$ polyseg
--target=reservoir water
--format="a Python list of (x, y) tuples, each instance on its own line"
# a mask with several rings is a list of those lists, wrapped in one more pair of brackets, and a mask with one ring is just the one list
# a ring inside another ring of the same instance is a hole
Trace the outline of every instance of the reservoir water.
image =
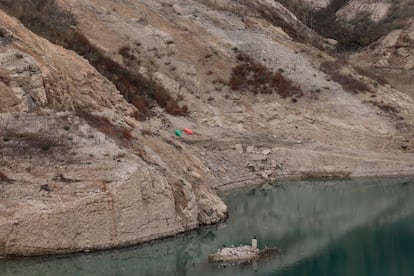
[[(414, 178), (365, 179), (346, 181), (301, 181), (279, 182), (248, 190), (234, 191), (222, 196), (228, 206), (230, 215), (227, 221), (172, 238), (123, 249), (59, 256), (0, 260), (0, 275), (182, 275), (310, 275), (368, 275), (376, 276), (385, 275), (414, 275)], [(284, 254), (268, 258), (252, 264), (226, 266), (208, 263), (207, 256), (223, 246), (249, 244), (253, 235), (257, 236), (259, 248), (277, 246), (285, 250)]]

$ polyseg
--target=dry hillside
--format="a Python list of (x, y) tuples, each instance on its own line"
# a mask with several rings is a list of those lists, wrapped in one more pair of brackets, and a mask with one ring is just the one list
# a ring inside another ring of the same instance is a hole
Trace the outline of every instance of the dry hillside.
[[(0, 152), (2, 156), (0, 170), (0, 255), (34, 255), (98, 249), (133, 244), (170, 235), (224, 219), (227, 215), (225, 205), (215, 192), (286, 177), (349, 177), (406, 174), (413, 174), (414, 156), (413, 123), (414, 99), (352, 66), (344, 59), (332, 57), (321, 49), (332, 50), (333, 44), (311, 30), (280, 4), (269, 0), (246, 1), (144, 0), (57, 0), (48, 2), (50, 6), (30, 7), (31, 0), (16, 8), (13, 1), (4, 1), (4, 10), (18, 18), (0, 12), (0, 83), (1, 89), (0, 116)], [(174, 131), (187, 127), (195, 131), (194, 135), (175, 136)], [(56, 11), (67, 19), (63, 24), (50, 24)]]

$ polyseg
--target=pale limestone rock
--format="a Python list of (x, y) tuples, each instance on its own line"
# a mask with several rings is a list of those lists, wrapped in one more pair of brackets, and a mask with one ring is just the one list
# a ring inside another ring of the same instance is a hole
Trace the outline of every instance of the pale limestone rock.
[(233, 146), (233, 148), (237, 153), (241, 154), (243, 153), (243, 149), (242, 144), (237, 144)]
[(384, 19), (392, 5), (392, 3), (375, 0), (351, 0), (348, 4), (341, 8), (336, 14), (338, 19), (345, 21), (350, 21), (356, 18), (360, 14), (366, 12), (370, 15), (370, 19), (374, 22), (378, 22), (383, 19)]
[(264, 155), (268, 155), (273, 151), (270, 149), (263, 149), (262, 152)]
[(266, 161), (268, 158), (268, 156), (263, 154), (252, 154), (251, 156), (251, 160), (256, 161)]
[(253, 153), (255, 151), (255, 147), (253, 146), (247, 146), (246, 149), (246, 153)]

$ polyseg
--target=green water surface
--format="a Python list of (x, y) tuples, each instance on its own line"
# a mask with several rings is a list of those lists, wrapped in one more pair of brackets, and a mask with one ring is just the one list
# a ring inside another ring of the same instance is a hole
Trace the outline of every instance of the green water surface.
[[(279, 182), (248, 190), (236, 191), (223, 195), (230, 214), (229, 219), (225, 222), (176, 237), (129, 248), (56, 257), (24, 258), (0, 260), (0, 275), (177, 275), (316, 275), (320, 276), (329, 275), (414, 275), (414, 179), (406, 178), (370, 179), (346, 181), (311, 181)], [(268, 258), (252, 264), (236, 265), (222, 265), (207, 263), (207, 256), (224, 245), (229, 246), (249, 243), (256, 234), (260, 248), (277, 246), (285, 250), (284, 254)]]

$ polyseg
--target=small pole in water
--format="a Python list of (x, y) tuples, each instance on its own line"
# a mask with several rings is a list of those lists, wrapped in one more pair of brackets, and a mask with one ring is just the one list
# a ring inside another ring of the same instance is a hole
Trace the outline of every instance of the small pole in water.
[(257, 250), (257, 242), (256, 235), (255, 235), (252, 240), (252, 250)]

